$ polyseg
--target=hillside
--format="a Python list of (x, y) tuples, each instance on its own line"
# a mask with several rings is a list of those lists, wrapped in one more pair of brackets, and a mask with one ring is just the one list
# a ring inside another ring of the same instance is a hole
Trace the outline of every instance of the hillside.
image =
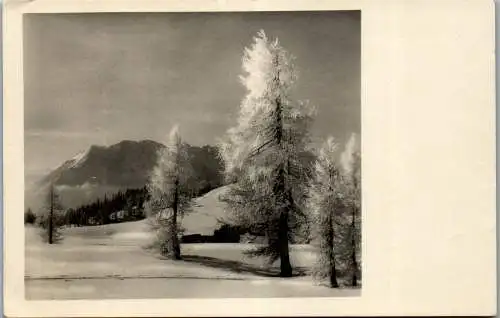
[(182, 221), (182, 225), (185, 230), (186, 235), (192, 234), (213, 235), (214, 230), (218, 229), (221, 225), (218, 220), (228, 219), (225, 213), (224, 203), (219, 200), (219, 196), (227, 191), (228, 186), (222, 186), (224, 187), (217, 188), (194, 200), (193, 212), (185, 216)]

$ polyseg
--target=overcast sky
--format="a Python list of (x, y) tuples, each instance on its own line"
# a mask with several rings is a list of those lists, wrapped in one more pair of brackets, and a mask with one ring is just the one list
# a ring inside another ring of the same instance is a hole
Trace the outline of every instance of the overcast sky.
[(162, 142), (172, 126), (177, 122), (185, 140), (194, 145), (213, 144), (234, 123), (240, 102), (245, 93), (238, 79), (241, 69), (241, 58), (244, 47), (249, 45), (257, 31), (263, 28), (269, 37), (278, 37), (282, 45), (295, 56), (299, 75), (295, 95), (316, 105), (319, 111), (312, 133), (317, 139), (332, 135), (343, 143), (349, 134), (360, 132), (360, 12), (241, 13), (99, 14), (47, 14), (29, 15), (25, 17), (25, 161), (27, 178), (38, 177), (92, 145), (110, 145), (125, 139), (135, 140), (150, 139)]

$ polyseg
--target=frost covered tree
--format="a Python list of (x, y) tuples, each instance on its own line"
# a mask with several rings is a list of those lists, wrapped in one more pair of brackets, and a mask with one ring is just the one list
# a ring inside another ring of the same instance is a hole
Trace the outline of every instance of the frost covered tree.
[(330, 136), (320, 149), (318, 154), (309, 188), (308, 201), (307, 205), (312, 217), (313, 224), (312, 239), (317, 246), (319, 251), (317, 261), (313, 271), (314, 278), (320, 281), (326, 280), (330, 287), (339, 287), (337, 276), (337, 265), (339, 253), (337, 244), (339, 235), (337, 232), (339, 228), (338, 223), (339, 219), (345, 211), (343, 207), (344, 193), (344, 187), (341, 173), (335, 161), (336, 152), (338, 147), (333, 138)]
[[(340, 156), (340, 163), (335, 159), (338, 146), (330, 136), (319, 151), (309, 190), (308, 201), (308, 208), (312, 215), (314, 240), (319, 249), (318, 259), (314, 270), (314, 277), (320, 281), (328, 280), (330, 287), (349, 286), (357, 286), (360, 281), (360, 250), (361, 246), (360, 233), (361, 190), (360, 177), (360, 154), (357, 148), (354, 134), (349, 140)], [(343, 279), (341, 284), (339, 280), (341, 275)]]
[(171, 130), (168, 143), (165, 148), (161, 148), (157, 156), (157, 163), (152, 172), (148, 186), (148, 190), (150, 195), (150, 199), (148, 203), (149, 213), (153, 218), (153, 228), (157, 234), (157, 238), (156, 243), (160, 250), (161, 254), (172, 259), (181, 259), (181, 255), (179, 237), (181, 230), (178, 219), (191, 210), (191, 201), (190, 192), (188, 188), (188, 180), (192, 174), (192, 169), (190, 165), (185, 143), (181, 140), (177, 126)]
[(306, 182), (304, 162), (301, 157), (308, 144), (308, 130), (315, 110), (307, 104), (293, 101), (289, 95), (296, 79), (292, 56), (282, 48), (278, 40), (270, 41), (264, 32), (260, 30), (251, 46), (245, 49), (242, 63), (244, 74), (240, 78), (247, 92), (240, 106), (239, 118), (236, 125), (228, 130), (226, 139), (220, 146), (220, 152), (225, 164), (225, 174), (233, 184), (222, 200), (227, 203), (233, 223), (256, 233), (263, 234), (267, 237), (267, 245), (249, 252), (255, 256), (268, 256), (271, 263), (280, 259), (280, 276), (287, 277), (292, 276), (292, 269), (289, 257), (289, 241), (296, 230), (306, 223), (303, 207)]
[(346, 185), (346, 192), (347, 204), (349, 212), (349, 240), (350, 260), (351, 286), (359, 286), (361, 279), (361, 161), (360, 146), (357, 142), (356, 135), (352, 134), (346, 145), (345, 149), (341, 155), (341, 163)]
[(61, 228), (64, 223), (64, 209), (60, 201), (60, 199), (54, 185), (51, 185), (48, 190), (46, 197), (38, 218), (38, 223), (41, 229), (42, 229), (41, 234), (42, 239), (49, 244), (53, 244), (58, 242), (62, 239)]

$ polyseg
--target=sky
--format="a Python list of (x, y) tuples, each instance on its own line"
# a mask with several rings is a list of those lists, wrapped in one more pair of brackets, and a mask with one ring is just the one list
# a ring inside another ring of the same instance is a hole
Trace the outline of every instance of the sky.
[(333, 135), (339, 143), (344, 143), (351, 133), (360, 133), (361, 125), (360, 77), (361, 73), (361, 28), (359, 11), (325, 12), (183, 13), (110, 13), (70, 14), (32, 14), (24, 16), (25, 146), (25, 173), (28, 180), (38, 178), (92, 145), (111, 145), (122, 140), (137, 140), (150, 139), (163, 143), (173, 125), (178, 124), (183, 138), (193, 145), (215, 144), (234, 123), (245, 91), (238, 78), (242, 73), (241, 61), (244, 48), (252, 43), (252, 38), (262, 28), (270, 38), (278, 38), (282, 46), (294, 56), (299, 75), (294, 95), (315, 105), (319, 111), (310, 133), (317, 141)]

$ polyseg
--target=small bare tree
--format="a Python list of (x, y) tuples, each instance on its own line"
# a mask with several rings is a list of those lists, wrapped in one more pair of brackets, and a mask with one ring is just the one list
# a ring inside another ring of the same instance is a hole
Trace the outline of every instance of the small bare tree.
[(64, 209), (62, 205), (58, 194), (53, 184), (49, 188), (47, 195), (38, 220), (39, 220), (38, 224), (42, 230), (41, 233), (42, 239), (49, 244), (53, 244), (58, 242), (62, 240), (61, 228), (64, 223)]
[(31, 208), (29, 208), (25, 211), (24, 218), (24, 222), (25, 224), (29, 224), (33, 225), (36, 221), (36, 216), (33, 212)]

